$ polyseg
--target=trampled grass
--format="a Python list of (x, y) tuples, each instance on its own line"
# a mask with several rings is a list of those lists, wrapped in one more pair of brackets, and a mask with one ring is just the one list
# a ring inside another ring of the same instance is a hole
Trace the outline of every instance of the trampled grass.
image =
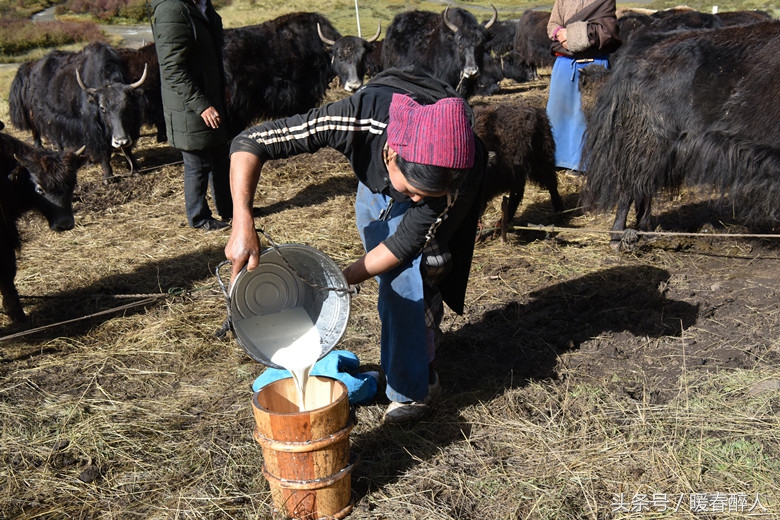
[[(476, 246), (465, 315), (445, 314), (443, 343), (437, 356), (444, 392), (432, 415), (408, 430), (381, 426), (385, 395), (355, 409), (358, 422), (350, 436), (352, 451), (361, 457), (351, 479), (356, 503), (349, 519), (590, 520), (780, 518), (780, 424), (780, 302), (776, 288), (780, 257), (772, 241), (669, 238), (648, 241), (630, 253), (612, 253), (605, 235), (517, 230), (506, 241), (488, 240)], [(223, 340), (214, 335), (226, 318), (226, 301), (214, 278), (228, 235), (190, 229), (185, 224), (179, 155), (146, 130), (136, 149), (145, 174), (105, 186), (95, 165), (80, 171), (74, 231), (55, 235), (38, 214), (28, 214), (19, 222), (25, 239), (16, 280), (35, 333), (20, 335), (0, 316), (0, 516), (10, 518), (275, 519), (260, 447), (252, 438), (251, 384), (264, 368), (249, 358), (229, 333)], [(344, 159), (328, 150), (266, 165), (257, 195), (258, 225), (279, 242), (313, 244), (343, 266), (363, 253), (352, 219), (355, 181)], [(376, 315), (376, 284), (370, 280), (353, 300), (348, 330), (338, 347), (357, 353), (365, 371), (379, 368), (379, 324)], [(548, 194), (530, 185), (514, 223), (551, 223)], [(685, 189), (677, 200), (658, 202), (660, 221), (674, 221), (685, 208), (701, 203), (700, 194)], [(608, 230), (613, 216), (570, 212), (565, 227)], [(581, 183), (560, 174), (561, 192), (569, 207), (575, 207)], [(484, 222), (496, 222), (499, 200), (490, 202)], [(547, 89), (543, 80), (528, 91), (543, 100)], [(0, 104), (0, 120), (8, 121), (7, 105)], [(503, 96), (512, 96), (515, 86), (506, 83)]]

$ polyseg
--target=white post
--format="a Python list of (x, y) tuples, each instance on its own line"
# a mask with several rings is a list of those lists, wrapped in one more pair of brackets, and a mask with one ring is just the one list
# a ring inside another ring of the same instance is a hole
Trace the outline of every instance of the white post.
[(718, 6), (716, 5), (715, 4), (712, 8), (712, 14), (717, 14), (718, 12)]
[(361, 32), (358, 4), (358, 0), (355, 0), (356, 19), (357, 23), (357, 33), (358, 37), (362, 37)]

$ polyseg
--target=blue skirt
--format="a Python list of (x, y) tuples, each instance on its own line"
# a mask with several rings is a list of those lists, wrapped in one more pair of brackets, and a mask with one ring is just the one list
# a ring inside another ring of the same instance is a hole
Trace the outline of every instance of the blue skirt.
[(594, 64), (609, 67), (608, 58), (598, 58), (581, 63), (572, 58), (559, 56), (554, 63), (550, 83), (547, 112), (551, 125), (556, 148), (556, 167), (574, 170), (581, 170), (581, 160), (583, 139), (586, 128), (585, 116), (581, 108), (581, 101), (579, 87), (579, 69)]

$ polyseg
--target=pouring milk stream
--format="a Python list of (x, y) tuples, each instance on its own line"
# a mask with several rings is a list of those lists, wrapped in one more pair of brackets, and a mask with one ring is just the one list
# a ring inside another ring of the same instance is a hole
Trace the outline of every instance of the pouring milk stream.
[(291, 373), (298, 391), (299, 407), (300, 411), (305, 411), (305, 390), (310, 371), (322, 352), (320, 333), (304, 308), (297, 307), (271, 314), (256, 316), (235, 321), (234, 327), (253, 343), (272, 362), (286, 369)]

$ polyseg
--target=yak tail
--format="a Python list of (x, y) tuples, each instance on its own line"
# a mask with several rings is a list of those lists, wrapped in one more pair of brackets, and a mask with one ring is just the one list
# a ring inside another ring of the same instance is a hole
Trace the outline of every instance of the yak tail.
[(9, 109), (11, 122), (18, 130), (32, 130), (33, 126), (30, 117), (30, 111), (31, 107), (28, 107), (25, 98), (25, 91), (29, 88), (27, 70), (29, 68), (28, 64), (23, 64), (18, 68), (17, 73), (11, 83), (9, 95)]
[(688, 182), (699, 185), (712, 186), (725, 203), (727, 197), (733, 208), (733, 213), (747, 224), (773, 223), (780, 221), (780, 149), (775, 147), (717, 130), (709, 130), (690, 140), (683, 140), (677, 147), (679, 166), (687, 172)]
[(534, 131), (531, 137), (530, 147), (532, 152), (533, 161), (528, 174), (529, 180), (538, 185), (550, 188), (557, 188), (557, 183), (555, 157), (555, 143), (550, 123), (545, 110), (538, 110)]

